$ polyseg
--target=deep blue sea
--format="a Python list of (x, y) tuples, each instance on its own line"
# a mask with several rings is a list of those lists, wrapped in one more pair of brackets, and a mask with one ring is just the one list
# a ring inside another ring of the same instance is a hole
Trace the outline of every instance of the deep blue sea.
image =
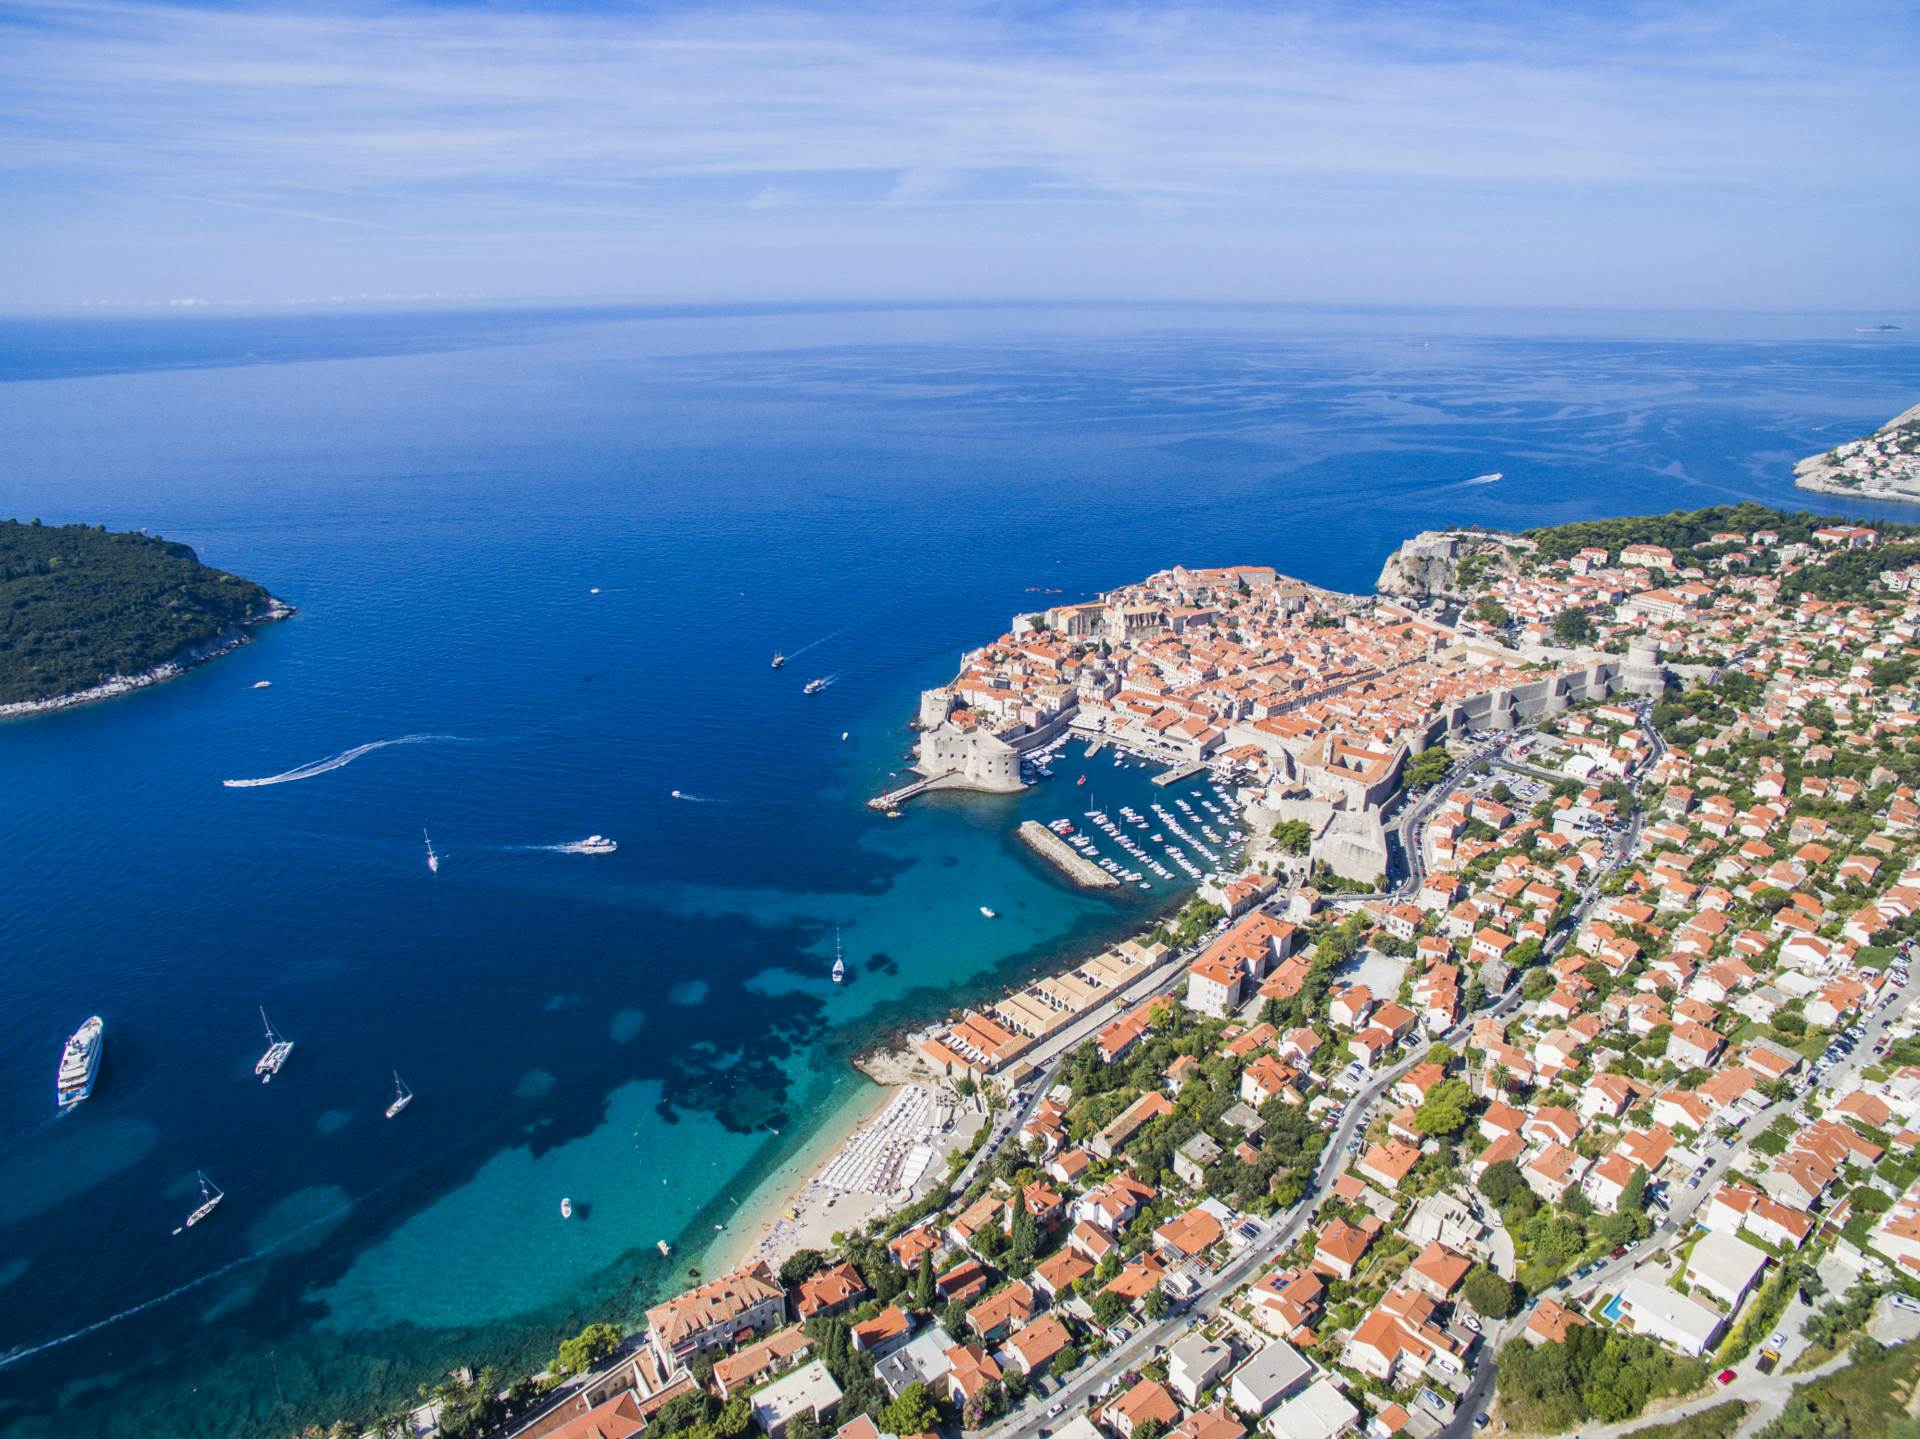
[[(915, 695), (1049, 588), (1075, 598), (1171, 564), (1269, 563), (1322, 584), (1366, 590), (1401, 537), (1456, 521), (1518, 526), (1752, 498), (1796, 506), (1791, 461), (1879, 424), (1920, 397), (1916, 333), (1860, 338), (1850, 328), (1888, 316), (1620, 316), (1377, 311), (817, 308), (0, 321), (0, 514), (151, 529), (264, 584), (300, 611), (233, 655), (126, 700), (0, 726), (0, 1428), (9, 1435), (262, 1436), (400, 1401), (460, 1362), (537, 1362), (586, 1318), (630, 1315), (683, 1277), (740, 1201), (856, 1089), (846, 1058), (866, 1041), (1140, 926), (1174, 890), (1092, 897), (1067, 890), (1010, 839), (1016, 821), (1082, 809), (1058, 779), (1018, 799), (929, 801), (888, 823), (860, 803), (902, 767)], [(60, 1117), (51, 1092), (60, 1042), (90, 1012), (109, 1026), (97, 1095)], [(298, 1048), (280, 1080), (255, 1083), (262, 1005)], [(224, 788), (404, 736), (429, 736), (287, 784)], [(201, 1169), (228, 1195), (208, 1223), (176, 1237)], [(1136, 798), (1144, 772), (1097, 770), (1094, 795), (1111, 806)], [(396, 1067), (419, 1097), (397, 1121), (382, 1119)], [(596, 830), (620, 841), (604, 858), (553, 851)], [(838, 928), (853, 976), (826, 982)], [(423, 865), (422, 827), (447, 857), (437, 877)]]

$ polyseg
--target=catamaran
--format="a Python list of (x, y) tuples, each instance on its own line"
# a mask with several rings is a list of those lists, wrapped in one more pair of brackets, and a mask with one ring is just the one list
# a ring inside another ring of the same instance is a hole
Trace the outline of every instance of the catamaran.
[(423, 826), (423, 837), (425, 841), (427, 866), (431, 872), (437, 874), (439, 866), (439, 857), (434, 850), (431, 843), (430, 836)]
[(209, 1216), (224, 1198), (224, 1193), (211, 1183), (203, 1172), (197, 1171), (202, 1202), (191, 1212), (182, 1225), (172, 1232), (177, 1235), (187, 1228), (191, 1228)]
[(832, 981), (837, 984), (842, 983), (845, 975), (845, 967), (841, 947), (840, 933), (836, 929), (836, 958), (831, 973)]
[(392, 1120), (409, 1105), (414, 1097), (412, 1091), (406, 1086), (395, 1071), (396, 1096), (385, 1112), (385, 1117)]
[(89, 1097), (93, 1090), (103, 1047), (103, 1020), (97, 1015), (88, 1018), (65, 1043), (57, 1073), (57, 1101), (60, 1109), (65, 1110)]
[(294, 1048), (294, 1043), (277, 1034), (261, 1007), (260, 1012), (269, 1046), (257, 1063), (254, 1072), (262, 1077), (262, 1084), (269, 1083), (272, 1077), (280, 1072)]

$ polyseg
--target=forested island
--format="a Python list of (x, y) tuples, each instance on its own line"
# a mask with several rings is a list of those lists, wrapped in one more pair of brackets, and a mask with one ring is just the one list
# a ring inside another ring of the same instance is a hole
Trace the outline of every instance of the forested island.
[(0, 520), (0, 714), (57, 708), (108, 696), (176, 675), (191, 665), (243, 643), (250, 625), (284, 617), (292, 611), (257, 583), (205, 565), (190, 546), (139, 533), (109, 532), (103, 527)]

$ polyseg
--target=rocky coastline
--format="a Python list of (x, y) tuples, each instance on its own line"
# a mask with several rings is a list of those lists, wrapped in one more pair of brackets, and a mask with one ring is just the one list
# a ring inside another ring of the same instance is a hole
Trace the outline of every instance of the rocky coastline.
[(133, 675), (118, 675), (83, 689), (37, 700), (0, 704), (0, 719), (22, 717), (68, 709), (112, 699), (179, 677), (191, 669), (226, 654), (251, 641), (253, 627), (286, 619), (296, 613), (295, 607), (273, 598), (266, 609), (222, 630), (203, 644), (189, 648), (171, 659)]

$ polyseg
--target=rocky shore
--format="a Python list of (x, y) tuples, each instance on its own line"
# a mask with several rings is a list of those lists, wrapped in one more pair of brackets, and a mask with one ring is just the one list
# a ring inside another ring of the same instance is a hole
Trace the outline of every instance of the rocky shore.
[(192, 648), (163, 663), (134, 675), (114, 676), (92, 687), (45, 699), (0, 705), (0, 718), (12, 718), (67, 709), (111, 699), (178, 677), (192, 668), (226, 654), (251, 641), (253, 626), (285, 619), (295, 614), (295, 608), (274, 598), (266, 610), (224, 630), (204, 644)]

